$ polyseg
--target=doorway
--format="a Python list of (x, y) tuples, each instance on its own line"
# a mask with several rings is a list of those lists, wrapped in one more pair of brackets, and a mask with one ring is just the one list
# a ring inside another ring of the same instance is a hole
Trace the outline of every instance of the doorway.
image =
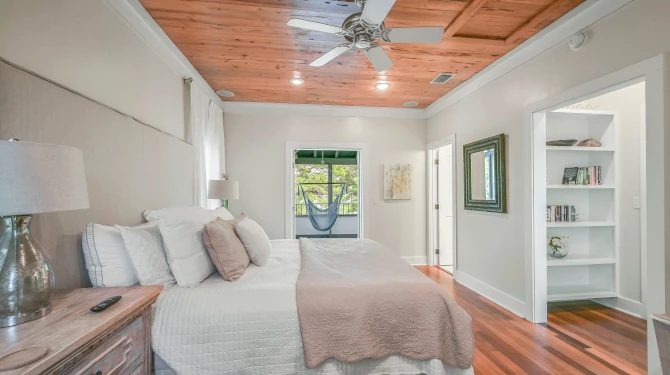
[[(667, 93), (666, 56), (659, 55), (563, 92), (551, 96), (527, 108), (527, 125), (525, 135), (525, 165), (529, 178), (525, 195), (530, 221), (528, 228), (530, 232), (526, 244), (526, 319), (536, 323), (546, 322), (548, 297), (547, 260), (547, 203), (542, 200), (546, 194), (547, 176), (536, 168), (546, 165), (546, 134), (542, 134), (542, 125), (546, 120), (546, 113), (569, 106), (636, 83), (645, 82), (644, 118), (640, 121), (642, 125), (641, 134), (644, 150), (641, 156), (641, 171), (650, 171), (641, 176), (640, 203), (643, 212), (640, 216), (641, 228), (641, 256), (639, 262), (642, 276), (641, 287), (642, 313), (649, 314), (667, 310), (666, 262), (667, 204), (667, 175), (666, 158), (658, 156), (667, 154), (666, 104)], [(647, 340), (649, 373), (661, 373), (659, 355), (652, 320), (647, 319)], [(629, 201), (625, 204), (630, 207), (637, 203)], [(594, 286), (603, 285), (594, 282)], [(620, 159), (621, 164), (627, 161)], [(617, 260), (619, 264), (625, 263)], [(628, 302), (620, 299), (622, 303)]]
[(285, 154), (285, 239), (294, 239), (302, 237), (319, 238), (365, 238), (364, 225), (364, 161), (366, 145), (362, 143), (317, 142), (286, 142)]
[(455, 179), (455, 137), (451, 136), (428, 145), (428, 187), (429, 205), (428, 209), (429, 215), (429, 264), (437, 266), (450, 274), (455, 273), (456, 259), (456, 233), (455, 202), (456, 198)]
[(359, 201), (358, 197), (359, 177), (359, 165), (358, 150), (304, 150), (295, 150), (295, 217), (296, 229), (295, 238), (359, 238)]

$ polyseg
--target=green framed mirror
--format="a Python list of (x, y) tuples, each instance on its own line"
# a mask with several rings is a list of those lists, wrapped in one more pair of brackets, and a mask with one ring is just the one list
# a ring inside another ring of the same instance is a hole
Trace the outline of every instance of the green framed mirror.
[(468, 210), (483, 211), (501, 213), (506, 213), (506, 184), (505, 161), (505, 134), (495, 136), (471, 143), (463, 146), (464, 174), (464, 208)]

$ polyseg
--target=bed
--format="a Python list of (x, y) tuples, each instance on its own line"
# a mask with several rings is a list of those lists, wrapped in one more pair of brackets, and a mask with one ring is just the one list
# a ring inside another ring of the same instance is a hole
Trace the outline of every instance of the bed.
[(345, 374), (349, 375), (366, 374), (416, 374), (441, 375), (474, 374), (472, 367), (465, 369), (450, 366), (437, 359), (425, 360), (415, 360), (396, 355), (378, 359), (364, 359), (354, 363), (344, 363), (331, 358), (314, 368), (308, 368), (305, 363), (296, 298), (296, 286), (301, 268), (301, 258), (298, 240), (273, 240), (270, 263), (260, 268), (251, 264), (242, 277), (233, 283), (223, 280), (219, 273), (214, 273), (196, 288), (172, 287), (165, 289), (154, 306), (152, 335), (156, 375), (181, 374), (256, 374), (260, 375), (285, 374)]

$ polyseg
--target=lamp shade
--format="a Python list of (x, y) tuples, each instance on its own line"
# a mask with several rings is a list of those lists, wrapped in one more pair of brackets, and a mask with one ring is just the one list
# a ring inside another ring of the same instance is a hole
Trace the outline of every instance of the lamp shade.
[(230, 200), (234, 200), (239, 199), (239, 181), (219, 180), (209, 180), (208, 193), (208, 198), (211, 199)]
[(73, 147), (47, 144), (7, 141), (0, 141), (0, 216), (28, 215), (36, 213), (41, 213), (82, 209), (89, 208), (89, 203), (82, 151)]

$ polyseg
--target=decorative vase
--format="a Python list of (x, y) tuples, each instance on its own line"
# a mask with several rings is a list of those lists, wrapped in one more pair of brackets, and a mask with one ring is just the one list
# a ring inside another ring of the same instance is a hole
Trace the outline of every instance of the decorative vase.
[(547, 250), (550, 257), (555, 258), (562, 258), (566, 257), (569, 253), (569, 238), (564, 236), (562, 237), (554, 236), (549, 239), (548, 244)]
[(48, 314), (51, 310), (51, 295), (55, 285), (53, 271), (46, 257), (42, 252), (30, 233), (31, 215), (1, 217), (4, 231), (0, 233), (0, 328), (12, 326), (40, 318)]

